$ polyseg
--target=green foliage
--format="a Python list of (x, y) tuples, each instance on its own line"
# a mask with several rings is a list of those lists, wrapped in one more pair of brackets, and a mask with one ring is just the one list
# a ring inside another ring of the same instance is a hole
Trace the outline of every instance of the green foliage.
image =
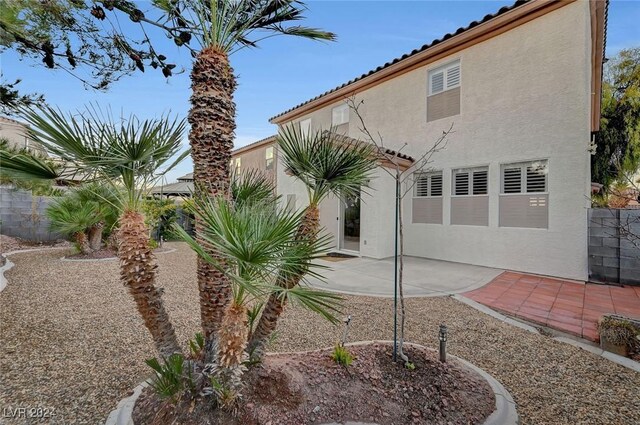
[[(306, 6), (299, 0), (223, 0), (212, 1), (192, 0), (156, 0), (145, 3), (145, 11), (140, 9), (140, 2), (126, 1), (42, 0), (0, 0), (0, 47), (15, 49), (21, 57), (43, 64), (48, 68), (65, 69), (85, 84), (97, 89), (106, 89), (110, 83), (137, 70), (144, 72), (150, 68), (169, 78), (177, 66), (166, 57), (166, 37), (195, 57), (199, 50), (209, 47), (228, 54), (246, 47), (254, 47), (264, 38), (279, 34), (324, 40), (334, 40), (334, 34), (295, 24), (302, 19)], [(124, 25), (130, 20), (134, 25)]]
[(336, 134), (333, 129), (329, 131), (320, 130), (304, 135), (299, 124), (291, 124), (281, 129), (277, 138), (284, 168), (294, 177), (302, 182), (308, 188), (310, 205), (318, 205), (328, 194), (355, 198), (360, 196), (361, 190), (368, 187), (372, 171), (377, 167), (375, 146)]
[(254, 326), (259, 318), (263, 307), (265, 303), (263, 302), (256, 302), (251, 306), (247, 309), (248, 323), (248, 327), (250, 331), (254, 329)]
[(205, 341), (204, 337), (202, 333), (199, 332), (195, 334), (195, 338), (189, 341), (189, 346), (191, 354), (194, 358), (198, 358), (201, 356), (202, 352), (205, 347)]
[(176, 231), (202, 258), (227, 275), (232, 283), (233, 298), (237, 304), (243, 304), (248, 300), (262, 302), (267, 295), (274, 294), (303, 306), (336, 323), (335, 313), (339, 311), (341, 298), (335, 294), (306, 287), (288, 287), (278, 280), (302, 274), (324, 279), (316, 270), (324, 268), (313, 261), (323, 255), (329, 239), (327, 235), (298, 235), (298, 230), (303, 216), (302, 212), (294, 213), (278, 208), (275, 198), (269, 197), (265, 202), (242, 202), (237, 204), (224, 198), (194, 199), (195, 214), (203, 223), (198, 235), (208, 248), (215, 250), (221, 259), (211, 257), (204, 248), (176, 225)]
[(146, 223), (152, 231), (158, 229), (158, 237), (162, 236), (165, 240), (170, 237), (171, 229), (177, 218), (177, 207), (174, 201), (170, 199), (160, 199), (151, 198), (143, 200), (142, 209), (145, 216), (145, 221)]
[(236, 206), (241, 206), (249, 202), (256, 203), (268, 203), (276, 200), (275, 189), (273, 182), (269, 177), (257, 169), (252, 169), (238, 174), (232, 174), (230, 186), (231, 198)]
[(9, 151), (0, 147), (0, 158), (4, 171), (16, 178), (26, 178), (48, 180), (57, 179), (66, 175), (82, 174), (93, 180), (111, 186), (114, 190), (123, 191), (120, 208), (138, 210), (149, 188), (160, 176), (169, 171), (189, 154), (189, 150), (181, 151), (181, 142), (186, 124), (184, 120), (162, 118), (142, 121), (133, 116), (116, 119), (111, 115), (96, 108), (88, 108), (83, 114), (65, 114), (51, 107), (44, 107), (37, 109), (26, 109), (22, 111), (23, 118), (30, 124), (30, 137), (45, 148), (47, 152), (64, 160), (64, 167), (53, 168), (42, 158), (12, 155)]
[(10, 172), (12, 171), (4, 166), (4, 160), (11, 157), (15, 161), (22, 161), (28, 164), (31, 159), (42, 162), (52, 169), (58, 168), (55, 162), (41, 155), (36, 152), (32, 152), (26, 149), (17, 149), (10, 147), (8, 139), (0, 139), (0, 161), (3, 165), (0, 169), (0, 184), (13, 184), (17, 189), (28, 190), (35, 196), (61, 196), (64, 192), (57, 188), (53, 187), (53, 181), (45, 181), (38, 179), (21, 179)]
[(192, 391), (195, 387), (190, 364), (184, 360), (183, 356), (179, 354), (174, 354), (164, 359), (162, 363), (155, 358), (146, 360), (146, 364), (154, 370), (155, 375), (150, 384), (153, 389), (160, 397), (169, 399), (175, 404), (185, 391)]
[(347, 367), (352, 363), (353, 357), (347, 349), (341, 343), (337, 343), (334, 348), (333, 352), (331, 354), (331, 358), (338, 364)]
[(89, 228), (101, 222), (104, 224), (104, 229), (107, 234), (116, 224), (118, 216), (118, 195), (108, 187), (92, 183), (74, 189), (57, 199), (48, 206), (46, 213), (51, 223), (52, 229), (64, 235), (71, 236), (79, 232), (87, 232)]
[(629, 181), (638, 170), (640, 165), (640, 47), (623, 50), (606, 64), (603, 86), (601, 117), (601, 129), (596, 138), (597, 143), (595, 152), (592, 158), (592, 180), (602, 184), (607, 188), (617, 180)]
[(416, 367), (415, 364), (409, 361), (408, 360), (405, 364), (405, 367), (410, 370), (412, 371), (415, 370)]

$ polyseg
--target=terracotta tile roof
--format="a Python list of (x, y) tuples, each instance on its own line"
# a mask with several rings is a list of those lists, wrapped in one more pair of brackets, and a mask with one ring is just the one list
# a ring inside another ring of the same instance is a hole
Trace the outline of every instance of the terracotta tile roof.
[(401, 61), (411, 57), (439, 44), (440, 43), (449, 39), (501, 15), (532, 0), (518, 0), (512, 5), (503, 7), (493, 14), (487, 14), (482, 20), (469, 23), (466, 27), (461, 27), (452, 33), (445, 34), (442, 38), (433, 40), (431, 43), (425, 45), (387, 63), (365, 73), (343, 84), (295, 106), (281, 113), (276, 115), (269, 120), (272, 121), (309, 103), (363, 79)]

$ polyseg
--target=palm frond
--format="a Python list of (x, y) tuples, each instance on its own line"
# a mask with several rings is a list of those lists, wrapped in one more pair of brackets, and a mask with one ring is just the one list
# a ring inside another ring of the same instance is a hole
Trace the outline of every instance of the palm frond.
[(300, 305), (309, 310), (320, 315), (330, 322), (337, 325), (340, 321), (337, 316), (343, 307), (343, 299), (340, 295), (322, 290), (301, 286), (296, 286), (292, 288), (284, 288), (280, 287), (274, 290), (283, 298), (286, 298), (289, 302)]
[(309, 191), (311, 204), (318, 205), (328, 194), (332, 193), (339, 197), (345, 196), (356, 197), (360, 195), (361, 189), (367, 189), (372, 171), (377, 167), (375, 146), (341, 136), (332, 129), (328, 131), (318, 130), (305, 135), (299, 124), (291, 124), (282, 128), (279, 133), (277, 139), (283, 165), (288, 172), (303, 183)]
[(231, 182), (230, 186), (231, 198), (236, 205), (241, 206), (249, 202), (259, 203), (264, 202), (277, 201), (277, 197), (275, 194), (275, 187), (273, 181), (269, 176), (257, 169), (252, 169), (237, 173), (233, 173), (231, 177)]

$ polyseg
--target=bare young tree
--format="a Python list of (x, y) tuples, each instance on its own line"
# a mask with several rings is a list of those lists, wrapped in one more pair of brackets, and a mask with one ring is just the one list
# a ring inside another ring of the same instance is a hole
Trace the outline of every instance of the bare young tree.
[(400, 303), (400, 320), (399, 345), (394, 336), (394, 362), (396, 358), (396, 350), (406, 365), (410, 362), (403, 350), (405, 321), (406, 315), (403, 286), (404, 256), (404, 233), (402, 204), (405, 196), (413, 191), (414, 187), (418, 180), (416, 176), (429, 171), (433, 155), (446, 148), (448, 136), (453, 133), (453, 124), (438, 137), (433, 144), (416, 158), (410, 166), (406, 167), (407, 156), (401, 152), (409, 145), (405, 142), (395, 150), (385, 145), (384, 139), (379, 132), (373, 133), (367, 125), (360, 109), (364, 105), (364, 101), (356, 101), (354, 97), (347, 99), (347, 103), (359, 121), (359, 129), (367, 142), (375, 145), (379, 159), (384, 166), (379, 167), (393, 178), (395, 183), (396, 233), (396, 259), (397, 287)]

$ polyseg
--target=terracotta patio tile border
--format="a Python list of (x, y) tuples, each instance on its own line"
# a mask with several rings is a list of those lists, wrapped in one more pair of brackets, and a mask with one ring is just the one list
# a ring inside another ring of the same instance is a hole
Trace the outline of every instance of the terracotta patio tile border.
[(615, 313), (640, 318), (640, 287), (621, 287), (587, 284), (508, 271), (503, 273), (483, 287), (462, 295), (484, 305), (507, 314), (593, 341), (598, 341), (597, 321), (605, 313)]

